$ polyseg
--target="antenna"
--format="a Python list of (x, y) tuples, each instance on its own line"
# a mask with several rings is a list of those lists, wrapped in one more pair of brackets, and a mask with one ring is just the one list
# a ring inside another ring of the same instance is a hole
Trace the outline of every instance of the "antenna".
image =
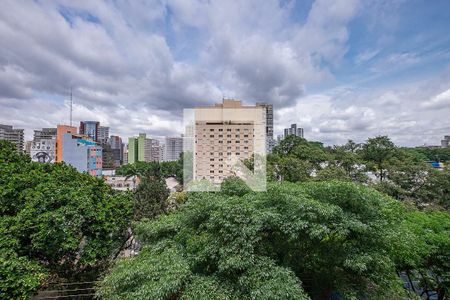
[(70, 91), (70, 126), (72, 126), (72, 121), (73, 105), (72, 89), (72, 88), (71, 86)]

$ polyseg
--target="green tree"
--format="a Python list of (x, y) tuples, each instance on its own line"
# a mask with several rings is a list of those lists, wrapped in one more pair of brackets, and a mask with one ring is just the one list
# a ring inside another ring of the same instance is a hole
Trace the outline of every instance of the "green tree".
[(139, 184), (134, 193), (134, 219), (139, 220), (143, 218), (152, 218), (162, 213), (166, 210), (167, 205), (166, 201), (169, 195), (169, 191), (163, 178), (159, 177), (146, 176), (142, 178)]
[(101, 297), (120, 299), (134, 298), (187, 299), (307, 299), (305, 292), (314, 299), (330, 299), (332, 293), (340, 293), (345, 299), (360, 297), (374, 299), (399, 298), (403, 291), (395, 271), (396, 253), (406, 251), (402, 243), (395, 243), (399, 238), (407, 235), (406, 227), (402, 226), (404, 211), (401, 204), (371, 189), (350, 183), (336, 182), (311, 182), (300, 184), (284, 183), (270, 183), (267, 193), (243, 192), (241, 185), (234, 182), (222, 193), (190, 193), (188, 202), (177, 211), (137, 225), (136, 232), (143, 245), (142, 253), (136, 257), (119, 261), (103, 281), (98, 292)]
[(12, 145), (0, 140), (0, 239), (1, 267), (0, 293), (11, 294), (11, 298), (20, 297), (28, 297), (42, 282), (44, 275), (69, 278), (79, 277), (88, 272), (99, 270), (107, 264), (110, 256), (121, 244), (132, 217), (132, 203), (130, 194), (114, 192), (102, 179), (79, 173), (73, 168), (64, 164), (42, 164), (31, 162), (28, 156), (16, 153)]
[(420, 285), (428, 299), (433, 292), (437, 292), (439, 300), (442, 300), (450, 294), (450, 214), (443, 212), (429, 211), (427, 212), (413, 211), (408, 213), (405, 223), (409, 230), (415, 234), (415, 238), (414, 245), (410, 245), (415, 252), (416, 256), (405, 255), (401, 257), (401, 270), (406, 272), (411, 281), (415, 279), (419, 280)]
[(377, 177), (382, 181), (386, 178), (386, 170), (389, 162), (391, 158), (395, 156), (397, 152), (397, 148), (391, 140), (386, 136), (378, 136), (374, 138), (369, 138), (366, 143), (362, 147), (360, 154), (362, 159), (366, 161), (367, 166), (369, 170), (374, 172)]

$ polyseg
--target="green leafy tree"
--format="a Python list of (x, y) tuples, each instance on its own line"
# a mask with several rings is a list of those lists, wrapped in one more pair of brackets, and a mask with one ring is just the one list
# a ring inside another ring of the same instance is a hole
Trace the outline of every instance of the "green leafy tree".
[(152, 218), (162, 213), (166, 210), (167, 204), (167, 199), (169, 195), (169, 191), (166, 186), (164, 179), (160, 177), (153, 177), (143, 177), (140, 182), (134, 193), (134, 219), (139, 220), (143, 218)]
[(367, 162), (367, 166), (369, 170), (373, 171), (378, 178), (382, 181), (386, 178), (386, 170), (388, 166), (390, 159), (396, 155), (397, 149), (393, 142), (386, 136), (378, 136), (374, 138), (369, 138), (366, 143), (362, 147), (360, 153), (361, 157)]
[(415, 279), (419, 281), (420, 286), (424, 292), (428, 300), (434, 292), (437, 292), (437, 299), (441, 300), (446, 299), (450, 293), (450, 214), (445, 212), (429, 211), (427, 212), (413, 211), (408, 213), (405, 223), (409, 230), (415, 234), (415, 244), (410, 246), (415, 251), (416, 256), (405, 255), (400, 258), (401, 264), (401, 270), (405, 271), (411, 283)]
[(404, 211), (401, 204), (371, 189), (350, 183), (336, 182), (310, 182), (302, 184), (282, 183), (270, 183), (266, 193), (245, 192), (236, 180), (227, 183), (226, 191), (219, 193), (190, 193), (188, 202), (177, 211), (136, 225), (136, 232), (143, 245), (142, 253), (133, 258), (119, 261), (102, 282), (98, 292), (103, 298), (126, 299), (130, 298), (189, 299), (309, 299), (329, 299), (333, 293), (338, 293), (346, 299), (360, 297), (374, 299), (400, 298), (404, 292), (395, 272), (396, 254), (406, 251), (402, 243), (395, 243), (399, 238), (408, 235), (406, 227), (402, 226)]
[(79, 173), (73, 168), (64, 164), (42, 164), (31, 162), (28, 156), (16, 153), (11, 143), (0, 141), (0, 213), (0, 239), (1, 267), (0, 293), (11, 294), (10, 298), (27, 297), (42, 283), (43, 274), (50, 276), (69, 278), (81, 277), (88, 272), (98, 270), (107, 264), (110, 256), (121, 244), (132, 217), (132, 203), (130, 194), (115, 192), (101, 179)]

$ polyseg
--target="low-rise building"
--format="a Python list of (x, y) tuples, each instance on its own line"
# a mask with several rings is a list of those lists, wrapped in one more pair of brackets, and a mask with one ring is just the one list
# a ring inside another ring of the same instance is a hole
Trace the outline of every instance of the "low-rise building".
[(125, 176), (104, 176), (105, 182), (109, 185), (114, 189), (123, 191), (128, 190), (134, 190), (137, 186), (139, 183), (139, 179), (137, 176), (133, 176), (129, 178)]

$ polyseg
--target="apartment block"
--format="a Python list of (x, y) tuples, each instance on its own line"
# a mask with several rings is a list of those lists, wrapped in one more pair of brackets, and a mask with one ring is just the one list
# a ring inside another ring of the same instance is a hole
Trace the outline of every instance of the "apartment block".
[(167, 137), (165, 138), (164, 159), (166, 161), (174, 161), (179, 159), (180, 155), (183, 151), (183, 137)]
[(39, 142), (40, 140), (44, 140), (55, 139), (56, 141), (57, 132), (57, 128), (43, 128), (40, 130), (34, 130), (34, 136), (33, 141), (35, 142)]
[(304, 138), (304, 129), (296, 126), (298, 125), (296, 124), (291, 124), (291, 127), (289, 128), (285, 128), (284, 131), (284, 138), (290, 135), (294, 135), (299, 137)]
[(80, 124), (79, 130), (79, 134), (85, 135), (89, 137), (91, 139), (96, 142), (99, 142), (100, 128), (100, 123), (97, 121), (81, 121)]
[(236, 174), (233, 168), (233, 164), (238, 160), (244, 160), (252, 157), (255, 152), (260, 154), (265, 153), (266, 143), (266, 109), (262, 106), (243, 106), (240, 100), (224, 99), (223, 103), (217, 104), (211, 107), (199, 107), (195, 108), (194, 151), (194, 179), (207, 179), (215, 183), (220, 183), (225, 178)]
[(88, 139), (83, 135), (66, 133), (62, 135), (62, 160), (76, 168), (80, 172), (86, 172), (93, 176), (102, 176), (102, 147), (92, 140)]
[(62, 155), (63, 151), (63, 135), (66, 134), (77, 134), (77, 129), (75, 126), (63, 125), (57, 125), (56, 147), (56, 162), (60, 162), (63, 161)]
[(145, 162), (154, 161), (159, 161), (159, 140), (147, 138), (145, 133), (141, 133), (136, 137), (130, 137), (128, 145), (128, 163), (132, 164), (138, 161), (147, 161)]
[(0, 124), (0, 140), (5, 140), (10, 142), (14, 144), (15, 145), (18, 152), (23, 153), (24, 151), (24, 129), (14, 129), (13, 126)]
[(106, 144), (109, 137), (109, 132), (110, 128), (105, 126), (99, 126), (98, 135), (98, 139), (97, 141), (102, 144)]
[(274, 134), (273, 115), (273, 105), (268, 103), (261, 103), (257, 102), (255, 106), (260, 106), (264, 108), (266, 111), (266, 151), (270, 153), (275, 144)]

